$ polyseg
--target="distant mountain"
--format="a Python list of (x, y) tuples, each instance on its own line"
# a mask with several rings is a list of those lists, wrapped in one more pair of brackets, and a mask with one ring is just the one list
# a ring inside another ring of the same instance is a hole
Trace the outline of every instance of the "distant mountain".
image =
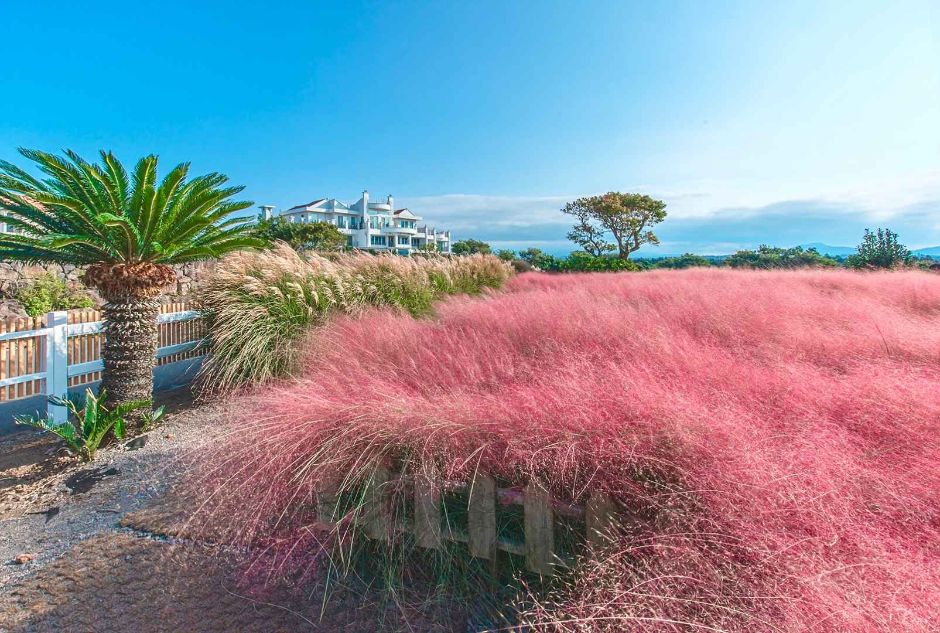
[(835, 257), (842, 256), (846, 256), (856, 253), (856, 247), (840, 246), (835, 246), (817, 242), (817, 243), (800, 244), (800, 246), (805, 249), (814, 248), (821, 254)]
[(940, 259), (940, 246), (935, 246), (933, 247), (929, 247), (918, 249), (912, 251), (913, 254), (919, 256), (927, 256), (931, 257), (935, 259)]
[[(829, 245), (822, 243), (810, 243), (801, 245), (804, 248), (815, 248), (820, 254), (827, 255), (834, 257), (843, 257), (856, 253), (856, 248), (852, 247), (838, 246)], [(914, 256), (925, 256), (937, 259), (940, 259), (940, 246), (927, 247), (910, 251)]]

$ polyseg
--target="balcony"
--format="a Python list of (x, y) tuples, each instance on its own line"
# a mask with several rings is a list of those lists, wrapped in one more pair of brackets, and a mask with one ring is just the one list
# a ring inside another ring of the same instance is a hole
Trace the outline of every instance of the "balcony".
[(384, 226), (380, 229), (382, 234), (391, 234), (412, 235), (417, 235), (417, 230), (413, 228), (409, 228), (396, 226)]

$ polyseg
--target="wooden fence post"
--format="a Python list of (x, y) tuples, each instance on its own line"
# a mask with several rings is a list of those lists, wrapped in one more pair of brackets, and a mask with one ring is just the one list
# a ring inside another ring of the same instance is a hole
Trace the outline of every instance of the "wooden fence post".
[(416, 473), (414, 480), (414, 487), (415, 521), (414, 526), (416, 542), (419, 546), (429, 549), (440, 549), (442, 545), (441, 522), (441, 505), (442, 495), (441, 482), (435, 471), (427, 473)]
[(383, 465), (378, 465), (367, 485), (364, 496), (365, 508), (364, 524), (363, 528), (366, 535), (372, 539), (381, 540), (389, 540), (393, 528), (391, 515), (387, 497), (389, 493), (387, 489), (390, 476), (388, 468)]
[(615, 520), (616, 507), (612, 499), (608, 494), (594, 492), (587, 501), (585, 511), (586, 535), (588, 544), (596, 549), (609, 543), (610, 532)]
[[(46, 396), (67, 397), (68, 389), (68, 313), (64, 311), (56, 311), (46, 314), (46, 327), (48, 331), (46, 341), (45, 369), (46, 373)], [(68, 410), (64, 407), (48, 403), (47, 408), (49, 417), (56, 423), (66, 422), (68, 418)]]
[(496, 499), (496, 487), (495, 480), (490, 476), (478, 473), (471, 483), (468, 507), (469, 554), (474, 557), (495, 561), (497, 552)]
[(316, 515), (318, 523), (327, 524), (332, 524), (336, 522), (337, 517), (335, 516), (338, 497), (335, 493), (327, 490), (316, 490)]
[(554, 522), (550, 495), (547, 490), (535, 481), (528, 483), (525, 489), (524, 506), (525, 548), (527, 566), (529, 570), (542, 575), (551, 575), (553, 571), (554, 541)]

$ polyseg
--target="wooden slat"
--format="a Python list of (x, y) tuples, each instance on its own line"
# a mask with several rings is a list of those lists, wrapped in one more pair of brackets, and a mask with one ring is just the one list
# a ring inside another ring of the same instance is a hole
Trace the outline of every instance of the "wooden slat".
[(496, 484), (494, 479), (488, 475), (478, 474), (471, 483), (468, 509), (469, 551), (472, 556), (489, 560), (495, 560), (497, 544), (496, 503)]
[(550, 496), (547, 490), (535, 481), (528, 483), (525, 490), (524, 513), (526, 563), (530, 571), (543, 575), (551, 575), (553, 571), (554, 537), (554, 522)]
[(316, 513), (318, 522), (325, 524), (333, 524), (338, 518), (336, 515), (337, 496), (334, 492), (326, 490), (317, 491), (316, 498)]
[(595, 492), (591, 495), (586, 504), (585, 521), (587, 542), (593, 547), (601, 547), (608, 544), (616, 515), (616, 505), (608, 494)]
[(367, 484), (364, 496), (364, 515), (363, 530), (368, 537), (378, 540), (389, 540), (393, 528), (388, 496), (390, 474), (388, 468), (383, 465), (378, 465)]
[(434, 472), (418, 475), (414, 482), (414, 494), (415, 516), (414, 526), (416, 542), (419, 546), (429, 549), (440, 549), (442, 545), (441, 524), (441, 482)]

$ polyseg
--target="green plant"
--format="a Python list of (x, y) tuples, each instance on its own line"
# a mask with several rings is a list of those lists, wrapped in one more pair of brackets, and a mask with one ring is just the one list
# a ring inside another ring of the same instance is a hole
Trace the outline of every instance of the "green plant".
[[(104, 406), (107, 395), (103, 389), (97, 397), (89, 387), (85, 393), (83, 406), (80, 407), (76, 400), (54, 397), (48, 398), (52, 404), (66, 407), (74, 421), (56, 423), (49, 418), (43, 418), (36, 416), (18, 416), (15, 420), (16, 424), (30, 426), (44, 432), (50, 432), (61, 438), (68, 446), (69, 450), (87, 462), (93, 460), (97, 449), (109, 431), (113, 430), (115, 438), (122, 439), (125, 432), (125, 417), (131, 412), (149, 407), (151, 400), (132, 401), (121, 403), (110, 409)], [(162, 412), (163, 406), (158, 411)]]
[(847, 267), (860, 269), (865, 268), (881, 268), (885, 269), (914, 264), (915, 259), (907, 248), (899, 242), (897, 234), (888, 229), (879, 228), (874, 232), (866, 228), (862, 243), (857, 248), (857, 253), (847, 257), (845, 263)]
[(102, 387), (117, 404), (151, 399), (157, 336), (158, 297), (177, 277), (172, 265), (217, 257), (238, 248), (264, 246), (264, 242), (249, 235), (250, 219), (231, 216), (253, 204), (231, 200), (243, 187), (226, 187), (227, 178), (215, 172), (187, 180), (189, 163), (178, 164), (157, 182), (157, 155), (142, 157), (130, 175), (112, 153), (102, 151), (100, 164), (91, 163), (69, 150), (62, 157), (40, 151), (21, 149), (20, 153), (35, 164), (46, 177), (40, 179), (7, 161), (0, 161), (0, 205), (5, 211), (4, 221), (17, 232), (0, 234), (0, 259), (85, 266), (83, 282), (99, 291), (104, 299), (105, 340), (101, 354), (104, 366)]
[(64, 280), (51, 273), (46, 273), (14, 292), (13, 296), (24, 308), (30, 316), (40, 316), (51, 311), (94, 307), (95, 303), (89, 295), (79, 290), (70, 288)]
[(162, 405), (154, 410), (143, 412), (141, 428), (144, 431), (152, 430), (163, 417), (165, 413), (165, 405)]
[(515, 251), (510, 249), (499, 249), (496, 254), (501, 260), (509, 262), (513, 261), (516, 257)]

